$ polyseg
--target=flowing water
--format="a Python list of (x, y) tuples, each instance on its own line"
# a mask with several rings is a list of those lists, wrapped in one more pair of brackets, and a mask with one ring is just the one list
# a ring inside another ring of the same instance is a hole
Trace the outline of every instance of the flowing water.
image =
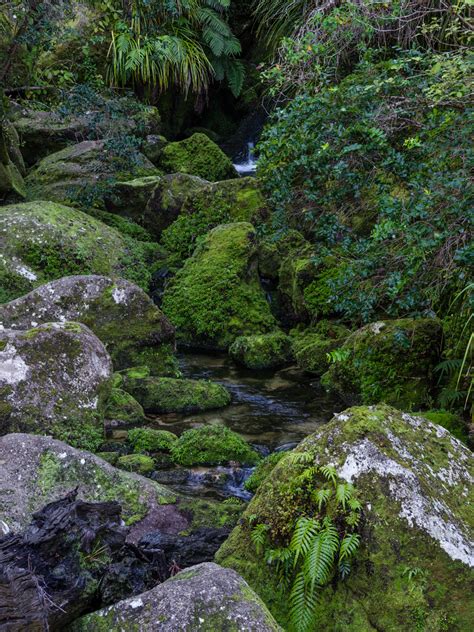
[[(170, 414), (151, 417), (148, 425), (180, 434), (185, 430), (204, 424), (223, 424), (240, 434), (263, 454), (282, 449), (289, 449), (330, 420), (334, 413), (340, 411), (344, 406), (325, 392), (321, 387), (318, 380), (292, 367), (276, 371), (250, 371), (235, 365), (228, 356), (213, 356), (201, 354), (180, 355), (180, 365), (184, 378), (207, 379), (223, 384), (232, 394), (232, 403), (224, 409), (189, 415)], [(243, 489), (243, 484), (252, 469), (227, 467), (211, 468), (193, 468), (182, 480), (167, 481), (162, 478), (160, 482), (169, 482), (176, 490), (207, 496), (226, 497), (232, 495), (247, 499), (250, 495)]]
[(255, 155), (254, 144), (253, 142), (248, 142), (246, 147), (242, 154), (242, 158), (235, 163), (234, 162), (234, 166), (239, 175), (244, 176), (250, 176), (255, 174), (256, 170), (257, 160)]

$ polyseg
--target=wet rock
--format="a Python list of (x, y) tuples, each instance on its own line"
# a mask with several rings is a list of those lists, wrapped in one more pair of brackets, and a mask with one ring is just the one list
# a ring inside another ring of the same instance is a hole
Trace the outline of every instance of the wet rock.
[(117, 502), (91, 503), (76, 500), (74, 492), (64, 498), (48, 505), (33, 515), (31, 524), (20, 534), (10, 534), (0, 540), (0, 628), (13, 631), (30, 630), (61, 630), (69, 623), (98, 604), (107, 605), (127, 596), (143, 592), (161, 578), (152, 563), (156, 556), (146, 556), (136, 548), (126, 543), (126, 529), (121, 518), (120, 506)]
[(141, 150), (144, 155), (155, 165), (159, 165), (159, 163), (163, 149), (168, 143), (167, 139), (163, 136), (155, 134), (151, 134), (146, 136), (141, 145)]
[(25, 179), (28, 200), (47, 200), (70, 204), (87, 209), (102, 204), (104, 198), (113, 189), (111, 180), (124, 181), (146, 176), (160, 176), (159, 172), (147, 158), (138, 152), (132, 157), (118, 158), (104, 140), (88, 140), (71, 146), (50, 155), (40, 161)]
[(159, 184), (162, 178), (160, 175), (152, 175), (137, 178), (127, 181), (114, 183), (109, 193), (106, 194), (105, 201), (105, 206), (107, 211), (129, 219), (141, 226), (148, 227), (145, 220), (147, 203), (156, 188)]
[(251, 369), (263, 369), (276, 368), (282, 366), (291, 362), (293, 356), (291, 338), (282, 332), (275, 332), (267, 334), (252, 336), (238, 337), (229, 348), (229, 354), (236, 362), (245, 366)]
[(167, 568), (176, 565), (181, 569), (208, 561), (213, 559), (215, 553), (228, 536), (230, 529), (226, 528), (212, 528), (202, 527), (191, 532), (185, 536), (172, 536), (164, 534), (160, 532), (153, 532), (145, 536), (139, 541), (138, 546), (146, 552), (155, 553), (162, 552), (165, 557)]
[(207, 632), (214, 630), (234, 629), (249, 632), (275, 632), (280, 629), (271, 616), (263, 603), (253, 592), (242, 578), (233, 571), (221, 568), (212, 562), (189, 568), (151, 590), (139, 596), (120, 602), (109, 608), (88, 615), (75, 622), (72, 628), (73, 632), (97, 631), (101, 626), (112, 632), (117, 632), (133, 625), (143, 632), (150, 632), (156, 629), (158, 620), (160, 632), (175, 632), (179, 630), (188, 630)]
[[(154, 374), (177, 375), (178, 369), (174, 353), (174, 328), (143, 290), (127, 280), (96, 275), (65, 277), (41, 286), (26, 295), (0, 307), (0, 325), (15, 329), (27, 329), (40, 323), (69, 320), (79, 321), (87, 325), (106, 346), (116, 369), (145, 363)], [(115, 400), (110, 401), (108, 418), (127, 420), (117, 411), (120, 393), (115, 393)], [(136, 410), (136, 418), (141, 419), (140, 411)]]
[(430, 393), (433, 380), (433, 370), (439, 359), (442, 342), (442, 327), (437, 319), (406, 319), (381, 321), (369, 324), (360, 329), (347, 338), (340, 350), (339, 361), (332, 363), (322, 382), (349, 403), (376, 403), (382, 401), (407, 410), (417, 409), (431, 402)]
[(214, 142), (203, 133), (195, 133), (190, 137), (181, 141), (169, 143), (163, 150), (160, 160), (160, 166), (168, 173), (175, 173), (179, 172), (197, 176), (210, 181), (215, 181), (238, 177), (237, 173), (231, 161)]
[(112, 388), (109, 398), (108, 397), (104, 415), (109, 426), (112, 422), (114, 426), (138, 424), (145, 422), (145, 414), (141, 406), (130, 394), (123, 390), (118, 388)]
[(43, 324), (26, 330), (0, 329), (0, 392), (2, 396), (0, 411), (0, 427), (2, 432), (38, 432), (47, 433), (79, 445), (97, 447), (103, 439), (103, 424), (104, 404), (110, 389), (112, 370), (111, 360), (100, 340), (84, 325), (71, 322)]
[(117, 501), (121, 506), (123, 519), (130, 528), (127, 538), (134, 543), (147, 532), (158, 529), (165, 533), (179, 533), (189, 527), (192, 517), (188, 511), (181, 511), (175, 494), (151, 480), (116, 468), (97, 456), (85, 451), (79, 450), (49, 437), (25, 434), (10, 434), (0, 438), (0, 496), (2, 500), (2, 519), (11, 531), (17, 531), (27, 526), (33, 513), (48, 503), (59, 499), (78, 488), (78, 498), (90, 502), (100, 502)]
[(115, 274), (135, 281), (142, 287), (146, 288), (151, 277), (149, 268), (155, 259), (155, 250), (151, 244), (145, 244), (126, 237), (116, 230), (78, 210), (51, 202), (40, 201), (0, 206), (0, 299), (5, 302), (27, 293), (34, 287), (47, 281), (70, 275), (83, 274)]
[(257, 249), (255, 232), (251, 224), (241, 222), (217, 226), (203, 239), (191, 257), (168, 285), (163, 296), (163, 310), (177, 328), (179, 341), (189, 346), (226, 350), (238, 336), (267, 333), (275, 328), (275, 322), (260, 283), (257, 271)]
[[(421, 612), (430, 629), (440, 629), (445, 621), (454, 621), (460, 630), (469, 630), (473, 611), (465, 606), (474, 564), (473, 532), (473, 485), (474, 477), (472, 452), (444, 429), (422, 418), (381, 405), (351, 408), (337, 415), (317, 432), (304, 440), (293, 453), (305, 453), (305, 467), (331, 465), (335, 467), (339, 481), (353, 484), (362, 506), (362, 519), (359, 530), (361, 542), (349, 576), (319, 592), (315, 616), (320, 630), (333, 629), (334, 621), (347, 630), (415, 630)], [(251, 542), (252, 524), (266, 524), (278, 534), (291, 527), (293, 518), (300, 510), (306, 515), (317, 515), (317, 504), (308, 503), (304, 494), (288, 494), (288, 490), (302, 471), (302, 466), (292, 465), (291, 457), (283, 456), (259, 488), (232, 534), (217, 554), (217, 561), (240, 572), (269, 606), (276, 617), (283, 622), (288, 613), (287, 601), (272, 567), (265, 564)], [(409, 569), (416, 569), (416, 577), (409, 578)], [(278, 545), (287, 544), (287, 535)]]
[(163, 377), (151, 377), (146, 367), (137, 367), (119, 373), (117, 378), (122, 380), (121, 387), (134, 396), (147, 413), (163, 413), (174, 412), (191, 413), (224, 407), (230, 403), (231, 397), (228, 391), (222, 385), (205, 380), (178, 379)]

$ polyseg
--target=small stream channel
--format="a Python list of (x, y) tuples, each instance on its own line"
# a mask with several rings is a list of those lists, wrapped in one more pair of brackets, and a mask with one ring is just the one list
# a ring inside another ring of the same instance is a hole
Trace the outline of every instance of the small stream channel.
[[(223, 384), (232, 394), (232, 403), (224, 409), (189, 415), (169, 414), (150, 417), (147, 425), (181, 434), (185, 430), (204, 424), (224, 424), (241, 435), (265, 455), (277, 450), (290, 449), (323, 424), (344, 407), (340, 402), (329, 396), (321, 387), (318, 380), (292, 367), (274, 371), (252, 371), (236, 366), (227, 355), (184, 354), (179, 357), (180, 367), (184, 377), (196, 379), (209, 379)], [(159, 472), (158, 480), (181, 492), (207, 497), (223, 498), (233, 496), (248, 499), (251, 495), (243, 489), (243, 484), (251, 472), (251, 468), (216, 467), (191, 469), (186, 476), (184, 472)]]

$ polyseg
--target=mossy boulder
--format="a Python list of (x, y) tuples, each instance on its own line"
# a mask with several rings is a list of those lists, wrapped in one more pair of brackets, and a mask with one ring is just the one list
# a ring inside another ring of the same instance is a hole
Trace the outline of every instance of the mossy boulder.
[(117, 460), (116, 465), (120, 468), (131, 472), (135, 472), (142, 475), (150, 474), (154, 469), (154, 462), (152, 458), (146, 455), (139, 454), (121, 455)]
[(143, 529), (160, 528), (166, 533), (178, 533), (186, 529), (191, 523), (188, 510), (179, 510), (177, 496), (152, 480), (115, 468), (101, 458), (88, 452), (76, 449), (62, 442), (49, 437), (27, 434), (10, 434), (0, 438), (0, 459), (2, 463), (0, 475), (1, 517), (12, 531), (19, 531), (28, 524), (33, 513), (48, 503), (60, 499), (77, 487), (79, 499), (94, 502), (116, 501), (121, 505), (123, 518), (131, 528), (128, 539), (135, 543), (143, 534)]
[(469, 429), (468, 425), (460, 415), (446, 410), (430, 410), (427, 411), (416, 413), (432, 422), (441, 426), (450, 432), (454, 436), (467, 445), (469, 441)]
[(23, 178), (21, 153), (19, 153), (18, 147), (7, 119), (0, 119), (0, 199), (4, 198), (11, 194), (18, 197), (23, 198), (27, 195)]
[(262, 224), (267, 214), (267, 208), (256, 178), (246, 177), (205, 184), (204, 186), (196, 187), (185, 197), (176, 220), (164, 230), (161, 236), (161, 243), (177, 263), (181, 263), (192, 254), (200, 238), (212, 229), (220, 224), (235, 222), (249, 222), (258, 225)]
[(160, 255), (159, 248), (152, 244), (137, 241), (124, 235), (112, 228), (78, 210), (52, 202), (38, 201), (0, 207), (0, 302), (5, 302), (24, 294), (41, 283), (66, 276), (81, 274), (116, 274), (135, 282), (143, 288), (148, 288), (151, 277), (151, 267)]
[(181, 173), (174, 173), (163, 176), (150, 195), (146, 205), (143, 217), (143, 224), (156, 238), (160, 238), (163, 231), (165, 229), (177, 219), (186, 198), (207, 185), (207, 181), (197, 176)]
[[(100, 139), (108, 136), (132, 134), (137, 137), (145, 137), (150, 134), (158, 134), (160, 127), (160, 118), (158, 110), (151, 106), (143, 106), (133, 99), (123, 98), (112, 101), (108, 100), (95, 104), (94, 112), (74, 113), (64, 113), (57, 111), (46, 111), (24, 108), (14, 113), (12, 120), (13, 124), (19, 135), (24, 156), (27, 164), (32, 165), (46, 156), (60, 151), (84, 139)], [(109, 116), (112, 111), (111, 106), (115, 109), (114, 116)]]
[(104, 203), (108, 212), (116, 214), (131, 220), (141, 226), (145, 226), (145, 212), (148, 201), (153, 193), (154, 189), (158, 186), (162, 178), (160, 175), (151, 175), (137, 178), (131, 180), (115, 182), (111, 185), (110, 190), (105, 196)]
[(204, 134), (196, 133), (188, 138), (181, 141), (170, 143), (163, 149), (160, 160), (160, 166), (168, 173), (180, 172), (198, 176), (210, 181), (215, 181), (238, 177), (237, 173), (231, 161), (218, 146)]
[(145, 367), (139, 367), (123, 371), (119, 373), (122, 388), (133, 395), (140, 403), (146, 412), (153, 413), (183, 412), (188, 413), (197, 412), (224, 407), (230, 403), (231, 399), (229, 392), (222, 385), (206, 380), (178, 379), (163, 377), (151, 377)]
[(442, 341), (442, 328), (439, 320), (426, 318), (416, 319), (405, 318), (391, 321), (381, 321), (369, 324), (351, 334), (341, 348), (339, 360), (332, 363), (323, 380), (324, 384), (336, 392), (349, 403), (372, 403), (385, 402), (407, 410), (414, 409), (429, 403), (434, 368), (439, 359)]
[(238, 574), (228, 569), (224, 569), (212, 563), (204, 563), (187, 568), (149, 591), (132, 598), (121, 601), (109, 607), (85, 616), (76, 621), (71, 628), (71, 632), (120, 632), (124, 630), (136, 630), (142, 632), (152, 632), (158, 629), (162, 632), (174, 632), (187, 630), (207, 632), (279, 632), (280, 629), (261, 600)]
[(226, 464), (232, 460), (243, 465), (252, 465), (257, 463), (260, 457), (250, 445), (237, 434), (225, 426), (219, 425), (206, 425), (198, 428), (185, 431), (171, 446), (171, 455), (176, 463), (183, 466), (204, 465), (215, 465)]
[(302, 491), (297, 478), (307, 467), (333, 465), (339, 480), (353, 484), (362, 505), (362, 519), (359, 529), (361, 541), (351, 572), (344, 581), (334, 581), (318, 593), (316, 616), (318, 630), (333, 630), (335, 620), (340, 629), (362, 632), (412, 630), (470, 630), (474, 613), (472, 600), (467, 599), (474, 564), (473, 533), (473, 462), (471, 452), (444, 429), (424, 419), (381, 405), (374, 407), (354, 407), (337, 415), (317, 432), (303, 441), (294, 452), (305, 454), (304, 465), (293, 457), (283, 457), (260, 487), (233, 532), (216, 556), (218, 562), (238, 571), (262, 598), (280, 623), (287, 624), (288, 598), (273, 566), (266, 564), (262, 554), (257, 553), (251, 539), (252, 526), (265, 523), (273, 533), (283, 533), (277, 546), (286, 544), (296, 518), (302, 515), (318, 515), (317, 503)]
[(27, 176), (25, 182), (28, 200), (47, 200), (60, 202), (87, 209), (94, 206), (102, 207), (106, 196), (112, 192), (116, 182), (131, 180), (146, 176), (159, 176), (160, 172), (146, 157), (138, 152), (126, 157), (117, 156), (104, 140), (90, 140), (76, 144), (43, 158)]
[(123, 425), (140, 424), (145, 421), (145, 415), (142, 406), (128, 393), (122, 389), (113, 387), (107, 401), (105, 409), (104, 416), (107, 420), (112, 420), (116, 423), (118, 422)]
[(130, 429), (127, 438), (127, 442), (132, 448), (134, 453), (150, 453), (162, 451), (169, 451), (173, 443), (177, 440), (177, 436), (171, 432), (165, 430), (161, 430), (145, 427), (144, 427)]
[(279, 367), (289, 363), (293, 359), (291, 338), (284, 333), (278, 331), (273, 333), (259, 335), (238, 337), (232, 344), (229, 349), (229, 354), (237, 363), (241, 364), (250, 369), (267, 369)]
[(244, 488), (248, 491), (255, 493), (260, 486), (271, 473), (279, 461), (284, 457), (286, 453), (282, 451), (283, 452), (275, 452), (267, 456), (261, 460), (244, 484)]
[(146, 364), (154, 374), (174, 376), (178, 374), (177, 362), (173, 353), (175, 335), (173, 326), (143, 290), (124, 279), (93, 275), (68, 276), (41, 286), (26, 295), (0, 307), (0, 324), (11, 329), (26, 329), (37, 324), (54, 321), (72, 320), (84, 323), (95, 333), (106, 346), (116, 370), (139, 364)]
[(88, 328), (78, 323), (67, 322), (45, 324), (22, 331), (0, 329), (0, 391), (1, 395), (0, 414), (0, 432), (33, 432), (46, 433), (82, 447), (96, 448), (103, 440), (103, 425), (104, 407), (110, 388), (112, 372), (112, 363), (102, 343)]
[(240, 222), (216, 227), (204, 238), (191, 257), (166, 288), (163, 299), (163, 310), (177, 329), (177, 337), (179, 341), (193, 347), (204, 347), (226, 350), (238, 336), (268, 333), (275, 328), (275, 320), (272, 315), (258, 276), (257, 265), (257, 252), (255, 232), (251, 223)]
[(337, 324), (333, 324), (328, 321), (322, 321), (315, 326), (306, 330), (301, 331), (295, 330), (291, 331), (292, 337), (292, 350), (298, 367), (310, 373), (321, 376), (328, 370), (331, 362), (328, 355), (343, 345), (343, 344), (351, 332), (346, 327)]
[(162, 151), (168, 143), (167, 139), (164, 136), (156, 134), (148, 134), (143, 140), (140, 147), (141, 152), (154, 164), (158, 166)]

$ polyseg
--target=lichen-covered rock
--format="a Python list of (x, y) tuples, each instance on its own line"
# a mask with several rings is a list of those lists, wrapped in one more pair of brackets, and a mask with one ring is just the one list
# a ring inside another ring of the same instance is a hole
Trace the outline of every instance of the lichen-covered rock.
[(123, 279), (94, 275), (65, 277), (38, 287), (28, 294), (0, 307), (0, 325), (14, 329), (27, 329), (40, 323), (56, 321), (79, 321), (88, 326), (106, 346), (116, 370), (145, 363), (154, 374), (175, 376), (178, 372), (177, 363), (173, 354), (174, 346), (174, 328), (145, 292), (135, 285)]
[(331, 363), (330, 354), (341, 346), (350, 334), (350, 331), (345, 327), (341, 325), (333, 324), (328, 321), (321, 321), (315, 326), (308, 330), (300, 331), (292, 331), (292, 349), (298, 367), (306, 371), (319, 376), (326, 372)]
[(441, 630), (447, 627), (465, 632), (471, 629), (474, 612), (473, 600), (467, 599), (474, 563), (473, 530), (473, 466), (472, 453), (444, 429), (424, 419), (383, 405), (374, 407), (357, 407), (346, 410), (301, 443), (294, 453), (305, 453), (304, 465), (289, 457), (283, 457), (260, 487), (243, 515), (239, 524), (217, 554), (218, 562), (237, 570), (265, 601), (278, 620), (284, 625), (288, 612), (288, 600), (275, 572), (256, 551), (251, 540), (252, 525), (265, 524), (280, 532), (286, 524), (290, 532), (298, 515), (318, 515), (317, 503), (308, 501), (308, 496), (289, 493), (289, 486), (306, 467), (331, 465), (335, 467), (339, 480), (353, 484), (362, 503), (361, 542), (350, 574), (344, 581), (334, 582), (318, 593), (316, 616), (318, 630), (332, 630), (336, 620), (340, 629), (362, 632), (412, 630)]
[(152, 377), (146, 367), (138, 367), (123, 371), (116, 376), (121, 380), (120, 385), (123, 389), (132, 394), (143, 407), (146, 412), (155, 413), (180, 412), (191, 413), (224, 407), (230, 403), (231, 399), (230, 395), (226, 388), (219, 384), (205, 380), (179, 379), (164, 377)]
[(267, 214), (267, 208), (257, 180), (251, 177), (246, 177), (205, 184), (200, 187), (195, 187), (184, 199), (175, 221), (162, 232), (161, 243), (176, 262), (180, 263), (192, 254), (199, 239), (210, 230), (218, 225), (233, 222), (249, 222), (258, 225), (262, 224)]
[[(22, 149), (26, 162), (31, 165), (48, 155), (62, 150), (71, 145), (87, 139), (97, 139), (116, 134), (132, 134), (139, 137), (158, 133), (160, 126), (160, 117), (157, 109), (151, 106), (145, 107), (133, 100), (125, 98), (116, 100), (113, 107), (117, 110), (114, 116), (110, 116), (110, 102), (105, 101), (97, 105), (95, 112), (62, 114), (58, 112), (34, 110), (25, 108), (17, 112), (13, 117), (13, 123), (20, 137)], [(116, 116), (120, 110), (123, 116)]]
[(275, 322), (259, 280), (257, 269), (257, 253), (255, 231), (250, 223), (242, 222), (217, 226), (206, 236), (166, 289), (163, 298), (163, 310), (177, 329), (178, 340), (190, 346), (227, 349), (238, 336), (267, 333), (275, 328)]
[(145, 414), (141, 405), (128, 393), (122, 389), (113, 387), (107, 401), (104, 414), (105, 419), (112, 421), (117, 425), (119, 423), (124, 425), (139, 424), (145, 422)]
[(279, 367), (291, 362), (293, 356), (292, 351), (292, 343), (291, 338), (282, 332), (275, 332), (273, 333), (259, 335), (238, 337), (232, 344), (229, 349), (229, 354), (236, 362), (245, 366), (251, 369), (266, 369)]
[(108, 212), (114, 213), (129, 219), (141, 226), (146, 226), (145, 213), (148, 201), (154, 190), (159, 184), (162, 178), (160, 175), (152, 175), (114, 183), (105, 197), (105, 206)]
[(146, 157), (138, 152), (128, 159), (117, 157), (104, 140), (90, 140), (76, 144), (43, 158), (30, 173), (25, 180), (28, 200), (50, 200), (85, 208), (102, 205), (104, 197), (112, 190), (116, 181), (124, 181), (146, 176), (159, 176), (160, 172), (156, 168)]
[(177, 219), (186, 198), (196, 191), (198, 191), (208, 184), (207, 181), (197, 176), (184, 173), (175, 173), (166, 175), (161, 178), (159, 183), (154, 189), (147, 202), (143, 220), (144, 225), (155, 237), (159, 238), (164, 230)]
[(148, 134), (143, 140), (140, 147), (141, 151), (153, 164), (158, 165), (160, 160), (161, 155), (164, 148), (168, 143), (167, 139), (164, 136), (155, 134)]
[(140, 630), (140, 632), (174, 632), (187, 630), (194, 632), (278, 632), (280, 628), (258, 596), (250, 589), (246, 582), (233, 571), (221, 568), (213, 563), (204, 563), (185, 570), (149, 591), (83, 617), (72, 625), (72, 632), (98, 632), (102, 630), (110, 632), (118, 632), (124, 630)]
[(99, 457), (48, 437), (28, 434), (10, 434), (0, 438), (0, 478), (1, 518), (11, 531), (19, 531), (28, 524), (33, 513), (48, 503), (60, 499), (77, 487), (79, 498), (88, 501), (116, 501), (121, 505), (123, 518), (131, 528), (127, 539), (135, 542), (148, 530), (159, 529), (168, 534), (179, 533), (190, 525), (189, 511), (180, 511), (176, 495), (154, 481), (117, 469)]
[(248, 443), (237, 434), (225, 426), (219, 425), (208, 425), (186, 431), (171, 446), (171, 453), (174, 461), (181, 466), (206, 465), (219, 465), (226, 464), (232, 461), (245, 465), (253, 465), (259, 461), (259, 454), (253, 450)]
[(102, 343), (87, 327), (79, 323), (65, 322), (43, 324), (25, 331), (0, 329), (0, 429), (1, 433), (14, 432), (37, 432), (50, 434), (78, 445), (96, 447), (103, 439), (103, 423), (104, 403), (109, 392), (112, 373), (112, 363)]
[(215, 181), (238, 177), (237, 173), (231, 161), (218, 146), (204, 134), (196, 133), (184, 140), (170, 143), (163, 149), (160, 160), (160, 166), (169, 173), (180, 172), (198, 176), (210, 181)]
[(407, 410), (416, 409), (429, 403), (433, 370), (439, 359), (442, 342), (442, 328), (440, 322), (434, 319), (414, 319), (407, 318), (389, 321), (381, 321), (369, 324), (358, 330), (349, 337), (341, 348), (339, 360), (333, 363), (322, 381), (331, 389), (337, 392), (349, 403), (373, 403), (384, 402)]
[(22, 295), (41, 283), (66, 276), (80, 274), (117, 274), (137, 283), (147, 289), (151, 276), (150, 267), (160, 254), (153, 244), (144, 243), (123, 235), (114, 229), (78, 210), (52, 202), (38, 201), (33, 202), (0, 206), (0, 301), (5, 302)]

